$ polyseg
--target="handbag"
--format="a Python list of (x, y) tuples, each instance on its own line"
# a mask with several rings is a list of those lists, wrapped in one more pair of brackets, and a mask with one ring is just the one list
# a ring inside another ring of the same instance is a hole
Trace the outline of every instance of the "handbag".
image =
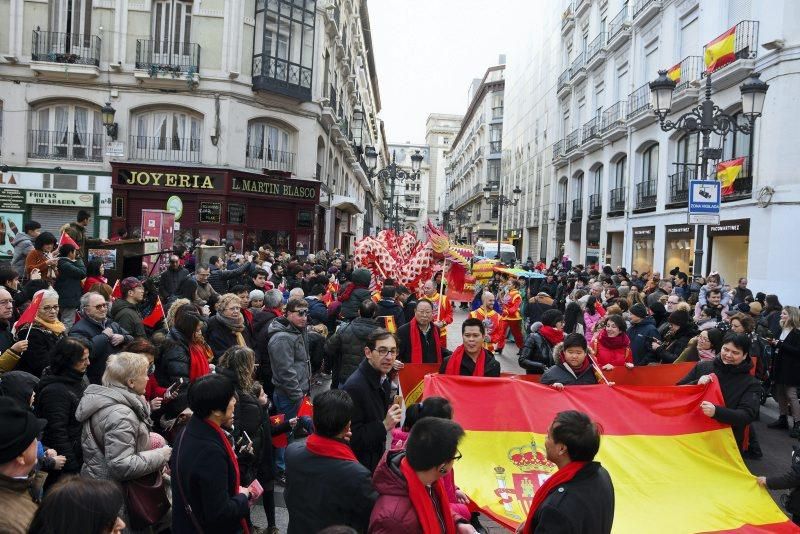
[[(132, 480), (121, 482), (130, 528), (134, 530), (144, 530), (158, 523), (167, 513), (171, 507), (160, 469), (153, 472)], [(105, 455), (105, 450), (103, 442), (97, 439), (90, 419), (88, 423), (90, 433), (99, 450)]]

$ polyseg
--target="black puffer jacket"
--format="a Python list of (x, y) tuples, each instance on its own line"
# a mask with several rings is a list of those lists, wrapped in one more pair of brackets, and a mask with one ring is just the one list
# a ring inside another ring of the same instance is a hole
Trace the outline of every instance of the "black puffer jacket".
[(800, 385), (800, 329), (794, 328), (789, 333), (785, 339), (779, 342), (775, 350), (774, 371), (776, 384), (780, 384), (792, 386), (796, 386)]
[(751, 359), (748, 355), (739, 365), (726, 365), (719, 356), (713, 360), (699, 362), (684, 378), (679, 381), (677, 385), (696, 384), (700, 377), (713, 373), (716, 374), (725, 404), (724, 406), (717, 406), (713, 418), (719, 422), (731, 425), (737, 444), (742, 447), (745, 427), (758, 418), (761, 392), (761, 384), (755, 377), (750, 375), (753, 364)]
[(155, 374), (158, 383), (163, 387), (168, 387), (182, 377), (187, 384), (189, 381), (191, 360), (189, 350), (189, 341), (179, 332), (173, 328), (168, 333), (161, 346), (161, 354), (157, 362)]
[(526, 370), (527, 374), (542, 374), (549, 368), (555, 364), (553, 353), (553, 347), (538, 331), (538, 325), (542, 323), (535, 323), (532, 329), (532, 333), (526, 338), (524, 346), (518, 358), (518, 362), (521, 367)]
[(332, 387), (343, 384), (356, 369), (364, 358), (364, 349), (368, 337), (379, 325), (375, 319), (358, 317), (349, 323), (343, 326), (332, 336), (328, 339), (325, 345), (325, 352), (332, 368)]
[(554, 357), (558, 364), (551, 367), (541, 376), (540, 383), (546, 385), (550, 385), (555, 383), (559, 383), (565, 386), (570, 385), (591, 385), (597, 383), (597, 378), (591, 365), (590, 365), (582, 372), (577, 374), (569, 369), (563, 359), (563, 344), (559, 343), (553, 350)]
[(35, 400), (35, 411), (37, 416), (48, 421), (43, 433), (42, 441), (45, 446), (55, 449), (60, 454), (67, 458), (62, 470), (65, 473), (79, 473), (83, 462), (81, 439), (82, 424), (75, 418), (75, 413), (84, 391), (88, 385), (88, 381), (85, 375), (69, 368), (61, 374), (45, 374), (41, 379), (38, 385)]

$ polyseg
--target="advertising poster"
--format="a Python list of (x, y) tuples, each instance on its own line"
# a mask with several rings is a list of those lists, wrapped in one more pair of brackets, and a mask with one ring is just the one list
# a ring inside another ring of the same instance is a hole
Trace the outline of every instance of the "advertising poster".
[(13, 247), (12, 242), (16, 235), (23, 230), (23, 213), (0, 212), (0, 255), (5, 256), (13, 256)]
[(90, 261), (98, 258), (102, 260), (106, 271), (112, 271), (116, 269), (116, 257), (117, 253), (116, 249), (89, 249), (88, 252)]

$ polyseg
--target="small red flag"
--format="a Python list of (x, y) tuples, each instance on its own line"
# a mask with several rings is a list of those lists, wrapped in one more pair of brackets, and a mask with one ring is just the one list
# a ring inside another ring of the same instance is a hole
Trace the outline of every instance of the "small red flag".
[(148, 327), (154, 328), (159, 321), (165, 317), (164, 309), (160, 300), (160, 297), (157, 297), (157, 302), (153, 309), (149, 315), (143, 319), (143, 324)]
[(121, 289), (121, 287), (119, 279), (115, 282), (115, 283), (112, 289), (111, 297), (112, 301), (123, 297)]
[[(271, 436), (272, 444), (275, 448), (284, 448), (288, 446), (288, 433), (284, 432), (283, 433)], [(285, 421), (285, 414), (278, 414), (270, 417), (270, 423), (272, 427), (276, 427), (283, 424)]]
[(15, 333), (18, 329), (18, 328), (26, 324), (33, 323), (38, 313), (44, 294), (44, 290), (39, 290), (34, 296), (29, 306), (21, 315), (18, 320), (14, 324), (13, 329)]
[(73, 246), (77, 249), (81, 249), (80, 248), (76, 241), (73, 240), (66, 232), (62, 232), (61, 236), (58, 243), (59, 247), (63, 245), (68, 244)]
[(297, 418), (304, 417), (304, 416), (313, 417), (313, 404), (308, 396), (304, 396), (301, 402), (301, 405), (298, 411)]

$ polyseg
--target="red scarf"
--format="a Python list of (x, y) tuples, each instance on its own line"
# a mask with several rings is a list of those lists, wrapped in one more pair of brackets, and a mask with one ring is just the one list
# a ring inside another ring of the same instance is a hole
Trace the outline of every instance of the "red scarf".
[(205, 347), (196, 343), (189, 343), (190, 362), (189, 379), (192, 382), (201, 377), (210, 373), (210, 368)]
[[(405, 457), (400, 461), (400, 470), (408, 485), (409, 498), (422, 528), (423, 534), (437, 534), (441, 532), (439, 520), (430, 495)], [(432, 486), (436, 496), (445, 525), (445, 534), (456, 534), (456, 528), (450, 512), (449, 503), (442, 481), (438, 479)]]
[[(446, 375), (460, 375), (462, 359), (465, 353), (464, 345), (458, 346), (450, 357), (447, 364), (445, 372)], [(486, 354), (484, 349), (482, 349), (475, 363), (475, 368), (472, 374), (474, 376), (483, 377), (485, 368)]]
[(544, 501), (550, 493), (556, 489), (556, 487), (573, 479), (576, 474), (588, 463), (586, 462), (577, 462), (573, 461), (568, 464), (549, 477), (541, 487), (535, 492), (522, 533), (525, 534), (532, 534), (534, 531), (533, 518), (538, 508)]
[[(234, 483), (232, 489), (233, 496), (238, 495), (240, 486), (240, 475), (237, 458), (234, 452), (230, 442), (222, 429), (218, 425), (211, 421), (206, 419), (205, 421), (219, 436), (224, 446), (229, 459), (234, 471)], [(241, 518), (240, 523), (244, 533), (249, 534), (249, 529), (246, 518)]]
[[(577, 377), (588, 369), (591, 364), (589, 356), (587, 355), (580, 367), (576, 369), (572, 367), (565, 361), (563, 363), (572, 370), (572, 371)], [(563, 360), (563, 355), (562, 358)]]
[(603, 347), (610, 349), (618, 349), (630, 346), (630, 340), (626, 333), (622, 332), (614, 337), (610, 337), (605, 329), (602, 329), (599, 334), (598, 341)]
[(276, 317), (281, 317), (283, 316), (283, 312), (280, 307), (276, 308), (271, 308), (266, 311), (270, 311), (275, 314)]
[(306, 442), (306, 449), (314, 455), (355, 462), (359, 462), (349, 445), (343, 442), (335, 439), (324, 437), (314, 433), (309, 436)]
[(340, 294), (337, 300), (340, 302), (346, 302), (350, 297), (353, 291), (358, 288), (367, 288), (368, 286), (362, 284), (358, 284), (351, 281), (345, 288), (341, 295)]
[(563, 341), (564, 337), (564, 333), (562, 330), (558, 330), (552, 327), (546, 325), (542, 325), (538, 331), (548, 342), (552, 347)]
[[(417, 324), (416, 318), (412, 318), (410, 322), (410, 328), (409, 332), (411, 347), (411, 363), (418, 364), (423, 363), (423, 354), (421, 338), (422, 337), (422, 333)], [(441, 350), (439, 332), (433, 324), (430, 324), (430, 328), (434, 331), (432, 333), (436, 351), (437, 361), (440, 361), (441, 355)]]

